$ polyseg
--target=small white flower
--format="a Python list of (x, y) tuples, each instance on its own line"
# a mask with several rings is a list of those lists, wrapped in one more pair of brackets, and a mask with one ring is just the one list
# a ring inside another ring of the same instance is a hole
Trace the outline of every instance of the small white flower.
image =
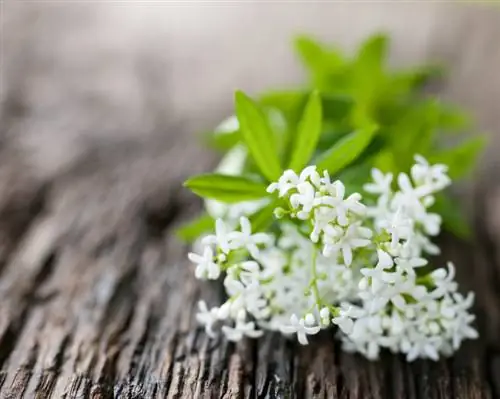
[(222, 326), (222, 331), (228, 340), (236, 342), (241, 340), (245, 336), (252, 338), (258, 338), (263, 335), (263, 331), (256, 329), (255, 322), (251, 321), (247, 322), (245, 312), (239, 312), (236, 319), (236, 323), (234, 327), (226, 326)]
[(231, 307), (231, 303), (230, 301), (226, 301), (225, 303), (218, 308), (217, 313), (217, 317), (219, 320), (223, 320), (227, 319), (230, 315)]
[(215, 307), (209, 310), (205, 301), (199, 301), (198, 304), (199, 311), (196, 315), (196, 318), (199, 323), (205, 326), (205, 330), (208, 335), (213, 338), (217, 335), (213, 329), (219, 319), (218, 316), (218, 309), (219, 308)]
[(188, 256), (189, 260), (190, 260), (197, 265), (195, 271), (195, 277), (199, 279), (204, 279), (206, 278), (214, 280), (219, 278), (220, 274), (220, 269), (219, 265), (214, 262), (214, 255), (212, 249), (207, 245), (204, 250), (203, 255), (199, 255), (194, 253), (189, 253)]
[(322, 326), (326, 326), (330, 325), (331, 321), (331, 315), (330, 311), (327, 307), (323, 307), (320, 311), (320, 319)]
[(441, 164), (431, 165), (420, 155), (416, 155), (415, 158), (416, 164), (411, 169), (411, 176), (415, 183), (421, 186), (428, 188), (429, 191), (441, 190), (449, 185), (451, 181), (447, 174), (448, 168), (446, 165)]
[(345, 187), (342, 182), (336, 181), (327, 188), (327, 190), (330, 195), (320, 197), (315, 200), (315, 205), (326, 205), (331, 207), (337, 219), (337, 222), (342, 226), (347, 226), (349, 222), (348, 217), (349, 212), (359, 215), (363, 214), (365, 207), (360, 203), (361, 197), (360, 193), (354, 193), (346, 199), (344, 199), (345, 193)]
[(228, 232), (227, 226), (222, 219), (217, 219), (215, 225), (215, 235), (209, 235), (205, 237), (202, 241), (202, 245), (216, 245), (221, 249), (223, 253), (228, 254), (230, 249), (229, 241), (230, 239)]
[(339, 311), (339, 315), (333, 318), (331, 323), (338, 325), (342, 332), (348, 335), (352, 333), (354, 325), (354, 321), (351, 319), (361, 317), (364, 313), (362, 310), (351, 305), (343, 304)]
[(286, 170), (279, 179), (278, 182), (271, 183), (267, 188), (267, 192), (272, 193), (275, 191), (279, 191), (279, 197), (283, 197), (287, 194), (289, 190), (293, 189), (299, 184), (300, 180), (296, 173), (292, 170)]
[(353, 249), (367, 246), (371, 244), (370, 238), (371, 236), (371, 230), (362, 227), (359, 223), (355, 223), (348, 226), (344, 233), (337, 241), (332, 244), (327, 244), (324, 246), (323, 255), (328, 257), (338, 253), (339, 251), (341, 252), (346, 266), (350, 266), (353, 258)]
[(300, 211), (306, 213), (310, 212), (314, 205), (315, 194), (316, 192), (312, 184), (308, 182), (302, 182), (297, 185), (297, 193), (290, 195), (290, 203), (295, 210), (300, 206), (302, 209)]
[(391, 187), (393, 176), (391, 173), (383, 174), (379, 169), (373, 168), (371, 172), (373, 180), (373, 183), (368, 183), (363, 186), (363, 189), (367, 192), (372, 194), (387, 195), (391, 191)]
[(246, 261), (242, 263), (241, 262), (240, 267), (241, 267), (240, 278), (243, 283), (248, 285), (254, 282), (258, 282), (261, 276), (260, 267), (258, 263), (254, 261)]
[(285, 334), (292, 334), (296, 333), (299, 343), (303, 345), (307, 345), (308, 343), (307, 335), (312, 335), (316, 334), (320, 331), (320, 327), (316, 325), (308, 325), (305, 319), (301, 318), (300, 320), (294, 313), (290, 318), (290, 324), (281, 326), (281, 331)]
[(403, 206), (399, 206), (396, 211), (392, 216), (391, 220), (383, 221), (385, 222), (380, 224), (390, 233), (392, 238), (391, 243), (391, 248), (395, 249), (399, 243), (401, 239), (407, 239), (411, 237), (413, 228), (413, 224), (410, 218), (405, 215), (403, 208)]
[(241, 248), (245, 248), (249, 251), (250, 255), (254, 258), (258, 258), (259, 254), (259, 250), (258, 245), (269, 245), (272, 243), (272, 239), (270, 235), (264, 233), (260, 233), (252, 234), (250, 221), (245, 217), (241, 217), (240, 220), (241, 232), (233, 232), (229, 234), (231, 249)]
[(301, 182), (304, 182), (308, 180), (314, 185), (318, 188), (321, 184), (321, 180), (320, 176), (316, 170), (316, 166), (314, 165), (310, 165), (303, 169), (303, 170), (300, 174), (299, 178)]
[(434, 270), (431, 274), (431, 278), (432, 278), (436, 287), (431, 293), (431, 296), (436, 298), (444, 295), (448, 293), (452, 293), (456, 291), (458, 286), (454, 280), (455, 274), (455, 268), (452, 262), (448, 262), (447, 266), (448, 270), (447, 271), (443, 268), (438, 269)]
[(396, 266), (401, 270), (399, 271), (404, 272), (411, 276), (416, 276), (415, 268), (423, 267), (428, 263), (426, 259), (418, 257), (410, 258), (405, 258), (399, 257), (395, 259)]

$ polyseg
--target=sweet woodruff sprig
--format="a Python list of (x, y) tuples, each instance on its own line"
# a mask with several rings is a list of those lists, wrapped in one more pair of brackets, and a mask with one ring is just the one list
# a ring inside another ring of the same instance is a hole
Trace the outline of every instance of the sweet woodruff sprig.
[(409, 361), (418, 357), (438, 359), (440, 354), (447, 355), (458, 349), (463, 340), (478, 337), (471, 324), (475, 317), (468, 312), (473, 302), (473, 294), (464, 297), (457, 292), (453, 264), (429, 272), (423, 267), (428, 265), (424, 255), (440, 251), (430, 242), (430, 237), (439, 233), (441, 221), (440, 216), (428, 211), (435, 194), (451, 183), (444, 165), (430, 165), (420, 156), (411, 170), (411, 177), (400, 173), (396, 191), (391, 189), (392, 176), (373, 169), (374, 181), (366, 184), (365, 189), (378, 194), (374, 206), (364, 206), (358, 192), (345, 197), (345, 186), (338, 180), (332, 182), (327, 172), (320, 176), (314, 166), (307, 167), (298, 175), (290, 170), (285, 171), (278, 181), (270, 184), (267, 190), (284, 199), (285, 207), (276, 208), (280, 229), (277, 234), (252, 233), (249, 220), (242, 215), (239, 229), (230, 232), (221, 219), (217, 220), (215, 234), (202, 239), (203, 255), (188, 254), (197, 265), (196, 274), (198, 278), (216, 279), (224, 272), (224, 285), (228, 298), (221, 306), (209, 309), (202, 301), (198, 318), (211, 335), (218, 325), (229, 340), (238, 340), (245, 336), (258, 338), (265, 329), (280, 331), (285, 334), (296, 334), (300, 343), (307, 344), (309, 337), (332, 325), (339, 325), (345, 349), (359, 352), (371, 359), (376, 359), (381, 348), (404, 353)]
[[(471, 311), (474, 299), (472, 292), (465, 296), (459, 292), (453, 263), (438, 268), (428, 259), (441, 251), (432, 239), (440, 233), (443, 223), (461, 236), (466, 230), (444, 191), (458, 175), (456, 158), (468, 152), (436, 149), (430, 138), (438, 126), (431, 126), (425, 147), (417, 145), (424, 131), (417, 134), (405, 124), (417, 101), (398, 104), (401, 94), (383, 102), (398, 108), (402, 120), (381, 118), (373, 98), (369, 106), (359, 87), (351, 93), (352, 106), (348, 112), (330, 110), (332, 90), (319, 86), (298, 111), (278, 106), (270, 106), (267, 101), (256, 102), (241, 92), (236, 93), (236, 116), (224, 125), (234, 143), (216, 172), (191, 178), (185, 185), (204, 199), (209, 213), (182, 230), (183, 237), (196, 239), (193, 251), (187, 255), (195, 266), (194, 273), (199, 280), (222, 280), (227, 299), (220, 304), (200, 303), (197, 318), (209, 335), (223, 334), (228, 340), (237, 341), (245, 337), (258, 338), (267, 330), (278, 331), (305, 344), (321, 330), (333, 327), (346, 350), (358, 352), (370, 359), (376, 359), (382, 349), (404, 354), (409, 361), (419, 358), (437, 359), (451, 354), (459, 348), (463, 340), (477, 338)], [(398, 140), (424, 150), (421, 155), (403, 151), (397, 163), (391, 155), (396, 142), (390, 131), (400, 125)], [(360, 60), (365, 48), (355, 63), (358, 74)], [(364, 47), (381, 42), (377, 39)]]

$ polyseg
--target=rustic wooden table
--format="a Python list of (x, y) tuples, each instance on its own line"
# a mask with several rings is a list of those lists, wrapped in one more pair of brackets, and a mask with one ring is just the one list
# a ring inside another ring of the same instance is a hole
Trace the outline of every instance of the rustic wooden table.
[[(191, 217), (199, 208), (199, 202), (179, 188), (183, 173), (173, 177), (156, 169), (156, 174), (169, 188), (168, 201), (160, 207), (146, 208), (140, 201), (123, 204), (118, 200), (104, 213), (92, 212), (100, 202), (119, 197), (120, 190), (128, 190), (127, 181), (111, 174), (107, 181), (99, 173), (70, 181), (63, 201), (57, 190), (40, 205), (32, 207), (30, 217), (19, 235), (3, 252), (0, 267), (0, 395), (6, 398), (70, 398), (77, 397), (112, 398), (219, 398), (292, 398), (489, 398), (500, 397), (500, 356), (496, 349), (499, 343), (500, 304), (497, 245), (480, 223), (485, 217), (483, 204), (476, 204), (477, 237), (473, 243), (465, 244), (444, 236), (445, 255), (456, 262), (463, 290), (474, 289), (477, 294), (477, 310), (481, 339), (465, 345), (454, 358), (437, 362), (423, 361), (407, 364), (402, 358), (385, 354), (380, 362), (368, 362), (360, 357), (341, 352), (328, 331), (316, 337), (309, 347), (301, 347), (275, 334), (268, 334), (261, 340), (234, 345), (224, 340), (209, 340), (193, 319), (199, 297), (215, 300), (222, 295), (221, 286), (201, 284), (194, 279), (192, 269), (185, 256), (187, 248), (176, 239), (173, 232), (181, 220)], [(183, 147), (185, 157), (180, 161), (178, 147), (165, 156), (186, 172), (195, 164), (198, 171), (207, 167), (210, 162)], [(62, 224), (72, 227), (63, 234), (59, 231)], [(477, 203), (484, 195), (477, 195)]]

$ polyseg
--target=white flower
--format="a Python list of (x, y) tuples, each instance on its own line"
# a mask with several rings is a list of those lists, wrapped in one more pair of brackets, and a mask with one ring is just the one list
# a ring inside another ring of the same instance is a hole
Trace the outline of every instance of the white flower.
[(399, 257), (395, 259), (395, 263), (400, 271), (406, 273), (410, 276), (415, 276), (416, 274), (414, 269), (427, 265), (427, 260), (419, 257), (407, 258)]
[(315, 195), (316, 191), (312, 184), (308, 182), (302, 182), (297, 185), (297, 193), (290, 195), (290, 202), (293, 208), (296, 209), (300, 206), (302, 212), (306, 213), (310, 212), (314, 204)]
[(313, 220), (314, 224), (313, 229), (310, 236), (312, 242), (316, 243), (320, 240), (320, 236), (323, 232), (331, 238), (335, 238), (341, 235), (343, 231), (340, 227), (331, 225), (331, 223), (336, 216), (335, 212), (333, 209), (325, 207), (318, 207), (314, 212), (314, 218)]
[(379, 169), (373, 168), (371, 174), (373, 179), (373, 183), (368, 183), (363, 186), (363, 189), (367, 192), (373, 194), (387, 195), (391, 190), (391, 186), (393, 178), (393, 175), (390, 173), (384, 175)]
[(221, 306), (210, 309), (202, 302), (197, 317), (210, 335), (214, 335), (214, 327), (223, 323), (222, 330), (228, 340), (238, 341), (246, 337), (258, 338), (267, 329), (296, 334), (299, 342), (306, 345), (309, 336), (333, 324), (338, 325), (345, 350), (358, 352), (370, 359), (376, 359), (382, 349), (406, 355), (408, 362), (418, 358), (436, 359), (451, 354), (459, 348), (463, 340), (478, 338), (472, 313), (473, 295), (465, 297), (458, 293), (453, 265), (429, 272), (424, 267), (427, 263), (425, 254), (437, 254), (440, 250), (429, 238), (440, 232), (441, 217), (428, 211), (435, 200), (435, 194), (450, 182), (443, 165), (430, 165), (419, 156), (409, 175), (403, 173), (398, 175), (398, 188), (392, 190), (392, 175), (372, 170), (373, 182), (365, 186), (366, 191), (377, 195), (373, 206), (365, 207), (358, 193), (345, 198), (345, 187), (339, 180), (332, 183), (326, 171), (321, 177), (314, 166), (309, 166), (298, 175), (291, 170), (283, 173), (279, 180), (268, 187), (269, 192), (278, 191), (281, 198), (280, 219), (272, 226), (276, 236), (262, 233), (252, 234), (251, 224), (245, 216), (240, 219), (241, 231), (231, 231), (245, 204), (229, 205), (223, 220), (217, 220), (215, 234), (204, 239), (203, 255), (189, 253), (189, 258), (197, 265), (195, 273), (198, 278), (217, 278), (223, 268), (225, 293), (228, 298)]
[(331, 323), (338, 325), (341, 330), (346, 334), (350, 334), (353, 330), (354, 322), (352, 319), (361, 317), (364, 313), (364, 311), (356, 307), (344, 303), (339, 311), (339, 315), (333, 318)]
[(322, 326), (326, 326), (330, 325), (331, 321), (331, 314), (330, 310), (326, 307), (323, 307), (320, 311), (320, 319)]
[[(377, 251), (378, 257), (378, 262), (375, 268), (362, 268), (360, 271), (364, 277), (360, 280), (360, 284), (361, 284), (366, 288), (370, 285), (373, 293), (377, 293), (383, 288), (386, 283), (394, 283), (397, 277), (397, 273), (388, 272), (384, 271), (389, 268), (391, 268), (394, 264), (392, 258), (389, 254), (382, 250), (378, 249)], [(371, 283), (369, 284), (368, 281), (369, 277), (371, 279)]]
[(378, 269), (385, 269), (390, 268), (394, 265), (393, 258), (386, 252), (380, 249), (377, 249), (377, 253), (378, 261), (376, 267)]
[(448, 270), (447, 272), (444, 268), (436, 269), (431, 273), (431, 277), (436, 287), (431, 293), (431, 297), (440, 297), (448, 293), (456, 292), (458, 285), (454, 280), (455, 274), (455, 268), (452, 262), (448, 262), (447, 266)]
[[(294, 313), (290, 318), (290, 325), (285, 325), (281, 326), (281, 331), (286, 334), (292, 334), (296, 333), (299, 343), (303, 345), (307, 345), (308, 343), (307, 335), (312, 335), (316, 334), (320, 331), (320, 327), (316, 325), (310, 325), (313, 323), (306, 323), (306, 320), (302, 318), (300, 320)], [(307, 320), (310, 322), (312, 320)]]
[(271, 183), (267, 188), (267, 192), (272, 193), (277, 190), (279, 191), (279, 197), (283, 197), (287, 194), (289, 190), (294, 189), (299, 183), (299, 178), (296, 173), (292, 170), (286, 170), (279, 179), (278, 182)]
[(337, 222), (342, 226), (347, 226), (349, 222), (348, 217), (349, 212), (359, 215), (363, 214), (365, 207), (359, 202), (362, 196), (358, 193), (354, 193), (346, 199), (344, 199), (345, 193), (345, 187), (341, 181), (336, 181), (325, 189), (330, 195), (320, 197), (315, 200), (315, 205), (327, 205), (331, 207), (337, 219)]
[(245, 336), (252, 338), (258, 338), (263, 335), (263, 331), (255, 329), (255, 322), (247, 322), (237, 321), (235, 327), (223, 326), (222, 331), (225, 335), (228, 340), (233, 341), (239, 341)]
[(304, 168), (304, 169), (300, 174), (299, 178), (301, 182), (306, 182), (304, 181), (309, 180), (311, 183), (317, 187), (321, 185), (321, 180), (320, 176), (316, 170), (316, 166), (315, 165), (311, 165)]
[(402, 206), (399, 206), (394, 214), (390, 220), (388, 220), (381, 224), (391, 235), (392, 238), (391, 243), (391, 248), (394, 249), (396, 248), (401, 239), (408, 239), (412, 236), (413, 224), (410, 218), (407, 217), (404, 212)]
[(407, 354), (406, 358), (408, 362), (412, 362), (419, 357), (426, 358), (436, 361), (439, 359), (438, 350), (439, 347), (442, 343), (440, 337), (432, 337), (427, 339), (422, 339), (416, 340), (408, 344), (408, 348), (404, 348), (404, 350)]
[(202, 245), (216, 245), (221, 249), (224, 254), (228, 254), (230, 250), (229, 242), (230, 238), (228, 230), (226, 225), (222, 219), (217, 219), (215, 225), (215, 235), (210, 235), (205, 237), (202, 241)]
[(474, 339), (478, 338), (478, 333), (470, 324), (475, 320), (475, 316), (468, 313), (468, 311), (472, 306), (474, 299), (474, 294), (470, 293), (465, 299), (462, 295), (455, 293), (453, 296), (455, 303), (455, 310), (456, 316), (448, 326), (449, 332), (451, 336), (453, 349), (457, 351), (464, 339)]
[(245, 248), (249, 251), (250, 255), (254, 258), (258, 258), (259, 254), (259, 250), (258, 245), (269, 245), (272, 243), (272, 239), (270, 235), (264, 233), (260, 233), (252, 234), (250, 221), (245, 217), (241, 217), (240, 220), (241, 232), (233, 232), (229, 234), (231, 249)]
[(241, 281), (248, 285), (255, 281), (259, 281), (261, 275), (260, 271), (260, 267), (258, 263), (254, 261), (246, 261), (240, 264), (241, 269), (240, 276)]
[(363, 227), (358, 223), (356, 223), (348, 226), (343, 235), (335, 242), (331, 244), (325, 244), (323, 252), (324, 256), (328, 257), (338, 253), (339, 251), (341, 252), (346, 266), (351, 265), (353, 257), (353, 249), (367, 246), (371, 244), (370, 238), (371, 236), (371, 231)]
[(189, 253), (188, 256), (189, 260), (190, 260), (197, 265), (195, 271), (195, 278), (202, 279), (206, 278), (216, 280), (220, 275), (220, 269), (219, 265), (214, 262), (214, 257), (212, 249), (207, 245), (204, 250), (203, 255), (199, 255), (194, 253)]
[(248, 322), (245, 320), (246, 316), (244, 311), (240, 311), (236, 319), (236, 323), (234, 327), (226, 326), (222, 326), (222, 331), (225, 335), (228, 340), (233, 341), (239, 341), (245, 336), (252, 338), (258, 338), (263, 335), (263, 331), (256, 329), (255, 322), (251, 321)]
[(446, 187), (451, 183), (451, 180), (447, 174), (448, 168), (446, 165), (441, 164), (431, 165), (420, 155), (415, 155), (416, 164), (411, 169), (411, 174), (412, 178), (417, 185), (427, 187), (429, 191), (441, 190)]
[(196, 318), (199, 323), (205, 326), (205, 330), (208, 335), (213, 338), (216, 334), (213, 329), (214, 325), (218, 322), (218, 309), (219, 308), (215, 307), (209, 310), (205, 301), (199, 301), (198, 304), (199, 311), (196, 315)]

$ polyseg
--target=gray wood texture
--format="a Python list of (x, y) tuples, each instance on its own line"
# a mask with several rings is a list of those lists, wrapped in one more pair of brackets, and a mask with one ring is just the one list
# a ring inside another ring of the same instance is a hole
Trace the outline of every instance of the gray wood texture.
[[(145, 5), (140, 9), (126, 8), (121, 2), (98, 2), (9, 1), (20, 10), (7, 15), (7, 2), (0, 0), (2, 24), (2, 84), (0, 88), (0, 397), (5, 398), (396, 398), (500, 398), (500, 181), (499, 177), (500, 13), (488, 7), (450, 8), (431, 2), (338, 5), (273, 2), (265, 8), (253, 1), (242, 7), (162, 8)], [(479, 128), (492, 134), (489, 147), (477, 176), (459, 190), (464, 211), (473, 222), (476, 237), (469, 244), (442, 236), (443, 258), (455, 261), (462, 290), (475, 290), (480, 339), (466, 344), (452, 359), (410, 363), (386, 353), (379, 362), (369, 362), (357, 356), (343, 353), (328, 331), (314, 338), (307, 348), (273, 334), (235, 345), (222, 340), (209, 340), (193, 319), (199, 299), (215, 300), (223, 295), (221, 285), (196, 282), (186, 256), (187, 248), (173, 235), (177, 226), (200, 210), (202, 204), (180, 187), (184, 177), (214, 167), (214, 155), (197, 145), (192, 132), (208, 128), (231, 111), (231, 93), (237, 86), (252, 91), (299, 82), (299, 71), (287, 45), (292, 29), (297, 27), (349, 47), (375, 29), (386, 27), (395, 40), (392, 62), (408, 65), (435, 57), (451, 69), (449, 77), (434, 88), (444, 97), (468, 108), (477, 119)]]

